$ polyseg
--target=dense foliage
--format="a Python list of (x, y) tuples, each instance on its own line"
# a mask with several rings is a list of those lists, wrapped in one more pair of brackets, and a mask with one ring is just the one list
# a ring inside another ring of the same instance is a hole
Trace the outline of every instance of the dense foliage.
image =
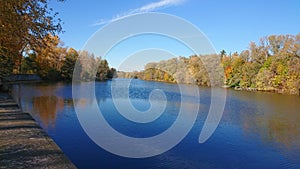
[[(211, 86), (212, 78), (219, 77), (217, 78), (223, 77), (222, 82), (216, 85), (232, 87), (238, 89), (253, 90), (272, 91), (282, 93), (295, 94), (299, 94), (300, 86), (300, 34), (296, 35), (281, 35), (277, 36), (273, 35), (268, 37), (261, 38), (259, 44), (251, 42), (249, 46), (249, 50), (242, 51), (241, 53), (235, 53), (227, 55), (223, 49), (219, 55), (191, 56), (189, 58), (181, 57), (155, 63), (149, 63), (145, 66), (145, 70), (141, 72), (133, 72), (129, 73), (123, 72), (118, 72), (118, 76), (129, 78), (138, 78), (148, 80), (160, 81), (174, 83), (182, 83), (195, 84), (205, 86)], [(215, 68), (214, 72), (208, 72), (211, 71), (210, 66)], [(216, 74), (220, 74), (221, 70), (224, 76), (219, 76)], [(217, 60), (221, 60), (220, 64)], [(214, 58), (219, 57), (219, 59)]]
[(145, 70), (141, 72), (134, 72), (130, 73), (118, 72), (118, 77), (134, 78), (138, 78), (146, 80), (160, 81), (172, 83), (180, 83), (193, 84), (205, 86), (214, 86), (218, 85), (219, 86), (223, 84), (223, 78), (222, 74), (223, 72), (219, 57), (218, 55), (207, 55), (205, 56), (191, 56), (188, 58), (183, 57), (168, 59), (170, 60), (163, 61), (156, 63), (149, 63), (145, 66)]
[[(39, 47), (47, 47), (44, 40), (47, 40), (48, 34), (53, 34), (60, 33), (62, 30), (60, 22), (60, 19), (56, 17), (57, 13), (53, 12), (51, 8), (49, 8), (47, 0), (1, 0), (0, 3), (0, 61), (1, 59), (0, 77), (4, 77), (7, 76), (13, 72), (16, 73), (20, 73), (20, 70), (23, 54), (26, 50), (35, 50)], [(3, 65), (7, 65), (4, 68)]]
[[(1, 0), (0, 5), (0, 79), (8, 76), (12, 74), (37, 74), (43, 79), (52, 81), (63, 80), (67, 80), (68, 81), (72, 79), (74, 67), (77, 59), (80, 58), (78, 64), (84, 66), (80, 75), (85, 80), (89, 80), (96, 77), (96, 80), (106, 80), (113, 77), (115, 69), (110, 69), (106, 60), (102, 60), (100, 57), (95, 58), (93, 55), (83, 51), (78, 52), (72, 48), (67, 49), (62, 47), (60, 40), (57, 34), (63, 31), (62, 30), (60, 20), (52, 9), (48, 7), (48, 0)], [(98, 67), (87, 68), (91, 65), (85, 63), (92, 63)], [(79, 52), (82, 56), (83, 57), (79, 57)]]
[(25, 57), (23, 57), (21, 73), (26, 74), (38, 74), (42, 78), (46, 80), (52, 81), (56, 81), (61, 80), (68, 81), (72, 80), (75, 64), (78, 59), (78, 66), (80, 73), (81, 79), (87, 81), (93, 79), (95, 76), (95, 79), (101, 81), (106, 80), (112, 78), (115, 72), (115, 68), (109, 68), (108, 62), (100, 57), (95, 57), (91, 54), (86, 51), (77, 52), (75, 49), (71, 48), (67, 49), (60, 46), (60, 42), (57, 36), (49, 36), (47, 43), (47, 48), (38, 48), (33, 53), (32, 51)]
[(232, 55), (222, 57), (222, 60), (225, 71), (225, 84), (231, 87), (246, 89), (253, 89), (267, 91), (273, 91), (281, 93), (299, 94), (300, 86), (300, 34), (296, 35), (282, 35), (276, 36), (274, 35), (266, 37), (260, 39), (259, 46), (252, 41), (250, 44), (249, 50), (242, 51), (240, 54), (236, 53)]

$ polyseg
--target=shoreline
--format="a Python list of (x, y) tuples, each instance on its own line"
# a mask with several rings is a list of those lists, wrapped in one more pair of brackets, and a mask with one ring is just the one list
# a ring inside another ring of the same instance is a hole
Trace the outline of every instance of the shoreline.
[(0, 143), (0, 168), (51, 168), (56, 169), (65, 168), (72, 169), (76, 167), (68, 158), (55, 142), (48, 135), (32, 117), (29, 113), (23, 112), (19, 107), (10, 94), (2, 92), (0, 92), (0, 136), (1, 134)]
[[(290, 91), (286, 91), (278, 89), (265, 89), (255, 88), (251, 88), (233, 87), (226, 85), (222, 85), (224, 86), (216, 86), (214, 87), (219, 87), (225, 89), (230, 89), (238, 91), (241, 91), (256, 92), (273, 93), (287, 95), (296, 96), (300, 96), (300, 88), (297, 94), (297, 92), (291, 93)], [(137, 78), (140, 80), (156, 82), (162, 83), (177, 84), (173, 82), (168, 82), (156, 80), (149, 80), (141, 79)], [(196, 86), (203, 87), (212, 87), (210, 86), (204, 86), (198, 85)], [(185, 83), (179, 83), (182, 84), (190, 85), (191, 84)], [(124, 78), (127, 79), (133, 79), (131, 78)]]
[(228, 89), (232, 89), (237, 91), (241, 91), (256, 92), (272, 93), (287, 95), (296, 96), (300, 96), (300, 88), (298, 93), (293, 93), (286, 91), (278, 89), (268, 89), (252, 88), (248, 88), (234, 87), (226, 86), (222, 86), (222, 88)]

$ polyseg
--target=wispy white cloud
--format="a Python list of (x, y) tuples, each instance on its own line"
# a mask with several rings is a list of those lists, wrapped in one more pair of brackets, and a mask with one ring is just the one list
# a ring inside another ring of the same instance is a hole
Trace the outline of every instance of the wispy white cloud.
[(161, 1), (151, 3), (143, 6), (134, 10), (134, 13), (147, 12), (155, 11), (162, 8), (175, 5), (178, 5), (184, 2), (186, 0), (159, 0)]
[(93, 26), (97, 26), (106, 24), (123, 18), (129, 15), (141, 13), (157, 11), (157, 10), (172, 6), (179, 5), (185, 2), (187, 0), (161, 0), (157, 2), (153, 2), (145, 5), (139, 8), (134, 9), (126, 12), (122, 14), (119, 14), (112, 18), (108, 20), (102, 19), (101, 19), (96, 23), (91, 25)]

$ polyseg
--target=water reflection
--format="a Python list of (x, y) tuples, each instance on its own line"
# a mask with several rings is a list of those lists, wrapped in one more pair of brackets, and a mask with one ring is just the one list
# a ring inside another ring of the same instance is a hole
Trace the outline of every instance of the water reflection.
[[(124, 165), (128, 168), (249, 168), (300, 168), (300, 97), (263, 93), (248, 92), (228, 90), (226, 107), (220, 124), (213, 136), (204, 144), (198, 144), (198, 137), (210, 106), (210, 91), (206, 88), (200, 88), (201, 102), (190, 99), (184, 103), (188, 107), (186, 114), (196, 104), (200, 106), (199, 114), (195, 126), (184, 141), (173, 149), (158, 157), (143, 159), (131, 159), (115, 156), (101, 149), (89, 139), (80, 126), (73, 105), (71, 84), (33, 84), (29, 85), (22, 85), (14, 91), (19, 91), (23, 109), (29, 112), (34, 116), (69, 157), (79, 168), (124, 168)], [(152, 123), (145, 125), (131, 123), (120, 115), (113, 105), (110, 91), (112, 82), (99, 82), (95, 83), (97, 102), (104, 116), (113, 128), (126, 135), (134, 137), (148, 137), (156, 135), (168, 129), (176, 119), (181, 103), (178, 87), (168, 84), (135, 80), (129, 90), (131, 102), (137, 109), (143, 111), (150, 107), (148, 97), (153, 88), (159, 88), (165, 90), (168, 101), (166, 110), (161, 117)], [(82, 97), (73, 99), (88, 115), (90, 106), (96, 101), (90, 98), (91, 89), (88, 83), (85, 83), (86, 88), (81, 88)], [(124, 86), (120, 85), (117, 90), (121, 90)], [(123, 99), (121, 92), (119, 99)]]
[[(295, 113), (283, 115), (279, 113), (275, 113), (268, 117), (264, 117), (258, 118), (258, 121), (262, 119), (263, 120), (266, 121), (266, 125), (268, 129), (269, 138), (273, 139), (285, 145), (285, 148), (291, 149), (296, 147), (300, 147), (300, 122), (299, 124), (300, 119), (300, 115), (299, 113)], [(262, 118), (267, 118), (269, 119), (265, 120)]]
[[(277, 143), (283, 150), (287, 151), (292, 150), (294, 151), (295, 149), (300, 150), (300, 105), (300, 98), (296, 96), (289, 96), (273, 94), (259, 93), (246, 93), (248, 95), (248, 99), (244, 100), (249, 104), (242, 105), (239, 112), (244, 130), (247, 134), (258, 133), (263, 142), (267, 144), (273, 142)], [(244, 94), (245, 96), (245, 93), (240, 93), (239, 95)]]
[[(281, 144), (284, 149), (289, 149), (300, 148), (300, 113), (295, 111), (290, 111), (284, 112), (276, 111), (272, 113), (259, 113), (255, 112), (251, 113), (241, 113), (244, 122), (243, 127), (247, 133), (251, 133), (255, 132), (259, 133), (263, 141), (267, 143), (268, 142), (275, 141)], [(247, 110), (242, 111), (246, 112)]]
[(74, 103), (73, 104), (73, 99), (71, 98), (68, 98), (64, 99), (65, 106), (66, 104), (68, 108), (69, 106), (69, 108), (72, 107), (73, 107)]
[(37, 97), (33, 97), (32, 99), (33, 109), (33, 113), (40, 117), (39, 118), (42, 122), (45, 128), (51, 127), (52, 128), (56, 127), (55, 126), (56, 121), (57, 113), (61, 112), (64, 108), (64, 99), (60, 97), (54, 96), (41, 96)]
[[(68, 97), (68, 92), (66, 92), (66, 89), (72, 89), (65, 84), (61, 83), (51, 84), (52, 85), (46, 84), (41, 83), (39, 84), (31, 84), (15, 85), (13, 88), (13, 94), (14, 98), (20, 98), (17, 99), (18, 103), (22, 107), (23, 111), (30, 112), (33, 116), (41, 125), (45, 129), (52, 128), (56, 127), (57, 116), (61, 113), (65, 113), (73, 107), (73, 101), (72, 96)], [(19, 99), (22, 98), (22, 100)]]

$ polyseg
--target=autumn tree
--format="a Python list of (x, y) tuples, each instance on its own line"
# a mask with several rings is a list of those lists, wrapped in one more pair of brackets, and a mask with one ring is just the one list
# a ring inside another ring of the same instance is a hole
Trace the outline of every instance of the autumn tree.
[[(141, 72), (141, 79), (148, 80), (161, 81), (175, 83), (194, 83), (203, 86), (210, 86), (214, 85), (221, 86), (225, 85), (239, 89), (270, 91), (293, 94), (299, 94), (300, 90), (300, 34), (295, 35), (273, 35), (261, 38), (258, 43), (251, 42), (248, 50), (245, 50), (240, 53), (235, 52), (232, 54), (226, 55), (226, 51), (222, 50), (219, 55), (207, 55), (201, 56), (193, 55), (188, 58), (180, 57), (158, 62), (149, 63), (145, 66), (145, 70)], [(221, 65), (220, 63), (217, 58), (221, 58)]]
[(47, 47), (36, 47), (34, 53), (36, 53), (36, 61), (39, 65), (41, 69), (38, 73), (43, 79), (52, 80), (56, 81), (57, 80), (61, 79), (60, 72), (64, 62), (66, 53), (66, 49), (60, 46), (61, 42), (58, 36), (56, 36), (48, 35), (43, 41)]
[[(67, 81), (71, 81), (72, 80), (74, 68), (79, 55), (77, 51), (75, 49), (71, 48), (67, 51), (61, 70), (61, 75), (63, 79), (63, 80)], [(78, 63), (77, 68), (78, 69), (82, 68), (81, 67), (80, 63)]]
[[(38, 47), (48, 47), (45, 45), (45, 41), (47, 38), (49, 33), (54, 35), (62, 31), (60, 20), (56, 18), (57, 13), (54, 13), (51, 8), (48, 7), (48, 0), (0, 0), (0, 25), (1, 29), (0, 34), (0, 58), (9, 64), (5, 67), (9, 73), (12, 73), (13, 68), (16, 73), (20, 72), (21, 63), (24, 51), (27, 48), (34, 50)], [(8, 74), (0, 70), (0, 77), (7, 76)]]
[(107, 60), (102, 60), (101, 58), (97, 58), (97, 67), (96, 80), (103, 81), (108, 79), (109, 71), (110, 71), (109, 66)]
[(89, 81), (95, 78), (97, 71), (97, 64), (95, 59), (94, 54), (90, 53), (87, 51), (80, 51), (79, 53), (79, 57), (78, 59), (81, 65), (82, 69), (80, 75), (81, 78), (80, 79), (84, 81)]

